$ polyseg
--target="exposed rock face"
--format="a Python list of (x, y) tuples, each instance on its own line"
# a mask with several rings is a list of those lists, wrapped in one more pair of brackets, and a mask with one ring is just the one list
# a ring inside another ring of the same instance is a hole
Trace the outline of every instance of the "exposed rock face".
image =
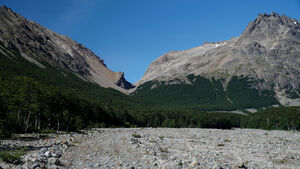
[[(206, 43), (201, 46), (192, 49), (181, 51), (170, 52), (158, 58), (152, 62), (143, 77), (136, 85), (140, 85), (148, 81), (157, 80), (168, 80), (183, 77), (189, 74), (193, 74), (208, 77), (223, 78), (228, 82), (232, 76), (239, 76), (244, 75), (259, 80), (263, 80), (256, 86), (252, 86), (258, 89), (270, 89), (275, 91), (277, 95), (277, 99), (284, 105), (288, 98), (282, 95), (282, 93), (290, 92), (300, 89), (300, 22), (296, 20), (283, 15), (281, 16), (275, 13), (269, 14), (260, 14), (257, 19), (250, 23), (241, 36), (225, 41), (213, 43)], [(295, 105), (300, 104), (300, 100), (297, 100)]]
[(48, 63), (57, 68), (64, 70), (70, 71), (82, 79), (96, 83), (103, 87), (110, 87), (126, 93), (125, 88), (132, 88), (131, 84), (124, 79), (124, 74), (120, 72), (114, 72), (107, 68), (103, 60), (96, 55), (90, 50), (66, 36), (54, 32), (34, 22), (28, 20), (17, 14), (7, 7), (0, 7), (0, 42), (7, 47), (15, 50), (21, 53), (24, 58), (40, 67), (45, 68), (44, 63)]

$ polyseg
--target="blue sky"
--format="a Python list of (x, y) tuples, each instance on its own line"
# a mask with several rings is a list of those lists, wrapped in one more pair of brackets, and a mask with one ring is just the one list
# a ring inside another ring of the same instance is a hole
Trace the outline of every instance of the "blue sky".
[(201, 45), (204, 41), (218, 41), (227, 40), (232, 37), (239, 36), (248, 24), (248, 23), (256, 18), (259, 13), (269, 13), (272, 11), (300, 20), (300, 0), (209, 0), (205, 1), (195, 0), (0, 0), (0, 5), (5, 5), (27, 18), (36, 22), (54, 31), (68, 36), (89, 48), (104, 60), (108, 67), (113, 70), (125, 72), (125, 78), (133, 83), (139, 80), (142, 76), (151, 62), (158, 57), (169, 51), (186, 49)]

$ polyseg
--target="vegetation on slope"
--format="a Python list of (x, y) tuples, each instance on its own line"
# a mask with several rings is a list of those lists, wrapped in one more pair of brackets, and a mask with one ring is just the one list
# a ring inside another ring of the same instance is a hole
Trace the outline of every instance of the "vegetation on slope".
[(235, 77), (232, 77), (228, 84), (226, 92), (226, 94), (233, 103), (234, 104), (236, 108), (259, 108), (272, 105), (279, 104), (279, 103), (274, 96), (276, 92), (267, 90), (259, 91), (257, 89), (251, 88), (251, 85), (257, 81), (252, 80), (247, 77), (239, 77), (233, 76)]
[(143, 100), (152, 106), (159, 107), (172, 107), (190, 109), (192, 108), (200, 110), (232, 110), (250, 108), (258, 108), (265, 107), (276, 104), (279, 104), (274, 96), (274, 92), (266, 90), (260, 92), (257, 90), (249, 87), (255, 82), (250, 79), (246, 77), (233, 77), (229, 82), (227, 86), (227, 90), (225, 92), (220, 79), (216, 80), (213, 78), (210, 80), (200, 76), (189, 75), (188, 78), (193, 84), (186, 84), (182, 83), (178, 84), (165, 85), (166, 82), (160, 82), (154, 81), (148, 82), (138, 87), (136, 93), (133, 97)]
[[(227, 113), (220, 113), (206, 112), (202, 110), (232, 110), (236, 108), (243, 108), (249, 106), (262, 106), (276, 103), (272, 98), (272, 93), (260, 94), (256, 91), (247, 89), (247, 85), (249, 85), (245, 79), (236, 79), (228, 86), (228, 91), (224, 91), (220, 80), (209, 80), (202, 77), (190, 75), (188, 78), (193, 81), (193, 85), (182, 84), (172, 85), (160, 85), (153, 89), (151, 89), (153, 82), (149, 82), (143, 85), (137, 90), (137, 94), (133, 96), (128, 96), (112, 89), (107, 89), (100, 87), (95, 84), (84, 81), (70, 73), (57, 69), (46, 63), (42, 63), (47, 67), (44, 69), (40, 68), (26, 60), (17, 53), (13, 51), (7, 53), (3, 49), (0, 55), (0, 137), (9, 136), (9, 133), (15, 133), (56, 130), (75, 131), (89, 127), (189, 127), (218, 128), (229, 129), (233, 127), (247, 127), (271, 129), (299, 129), (299, 108), (291, 109), (285, 108), (273, 109), (277, 111), (276, 118), (281, 119), (285, 119), (285, 124), (290, 123), (293, 125), (284, 127), (283, 122), (273, 123), (275, 116), (271, 113), (266, 113), (266, 116), (259, 116), (259, 118), (254, 114), (247, 117), (242, 115)], [(269, 118), (266, 126), (262, 117)], [(236, 104), (233, 104), (224, 96), (228, 96)], [(243, 100), (239, 100), (243, 95), (247, 95)], [(262, 125), (252, 125), (257, 122)], [(286, 117), (286, 113), (292, 113)]]
[(256, 128), (270, 130), (276, 130), (274, 129), (283, 130), (300, 130), (300, 107), (282, 107), (280, 108), (270, 108), (265, 110), (261, 110), (256, 113), (252, 114), (251, 114), (246, 118), (244, 118), (241, 122), (241, 127), (246, 128)]
[[(0, 53), (0, 74), (1, 80), (10, 80), (13, 78), (18, 76), (23, 77), (29, 77), (41, 83), (61, 88), (63, 90), (68, 90), (72, 89), (81, 96), (87, 98), (98, 100), (102, 104), (106, 104), (125, 105), (134, 104), (135, 101), (132, 101), (131, 98), (120, 92), (110, 88), (105, 88), (101, 87), (96, 84), (84, 81), (73, 74), (67, 71), (52, 66), (47, 63), (41, 63), (47, 68), (40, 68), (34, 64), (28, 61), (21, 56), (17, 52), (7, 49), (1, 51), (6, 54)], [(6, 49), (4, 48), (0, 43), (0, 48)], [(5, 53), (4, 51), (9, 51), (9, 53)]]

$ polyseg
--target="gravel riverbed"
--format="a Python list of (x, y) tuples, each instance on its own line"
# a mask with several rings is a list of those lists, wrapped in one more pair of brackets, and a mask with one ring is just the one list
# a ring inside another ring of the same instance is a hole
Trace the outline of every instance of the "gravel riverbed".
[(297, 169), (300, 168), (300, 132), (288, 131), (271, 131), (251, 129), (236, 129), (230, 130), (208, 129), (195, 129), (185, 128), (181, 129), (165, 128), (119, 128), (115, 129), (93, 129), (80, 133), (50, 134), (46, 138), (32, 139), (0, 140), (0, 149), (21, 147), (25, 146), (30, 147), (30, 151), (22, 157), (22, 163), (18, 165), (14, 165), (0, 162), (0, 168), (13, 168), (24, 169), (33, 168), (37, 169), (48, 168), (76, 168), (80, 169), (105, 168), (126, 168), (130, 169), (139, 168), (212, 168), (216, 169), (243, 168), (280, 168), (284, 169), (293, 168)]

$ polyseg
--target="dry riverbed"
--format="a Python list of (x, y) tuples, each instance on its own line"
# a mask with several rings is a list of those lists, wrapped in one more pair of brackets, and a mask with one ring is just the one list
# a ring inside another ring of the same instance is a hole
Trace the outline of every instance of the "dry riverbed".
[(31, 135), (20, 137), (23, 139), (5, 140), (0, 140), (0, 151), (9, 148), (11, 149), (26, 146), (30, 151), (22, 157), (22, 163), (15, 165), (0, 162), (0, 168), (16, 168), (21, 169), (34, 168), (38, 169), (43, 168), (77, 168), (81, 169), (88, 168), (127, 168), (129, 169), (138, 168), (213, 168), (217, 169), (224, 168), (281, 168), (285, 169), (292, 168), (300, 168), (300, 132), (286, 131), (270, 131), (250, 129), (219, 130), (217, 129), (181, 129), (159, 128), (120, 128), (116, 129), (94, 129), (81, 133), (59, 134), (51, 134), (44, 138), (38, 138)]

